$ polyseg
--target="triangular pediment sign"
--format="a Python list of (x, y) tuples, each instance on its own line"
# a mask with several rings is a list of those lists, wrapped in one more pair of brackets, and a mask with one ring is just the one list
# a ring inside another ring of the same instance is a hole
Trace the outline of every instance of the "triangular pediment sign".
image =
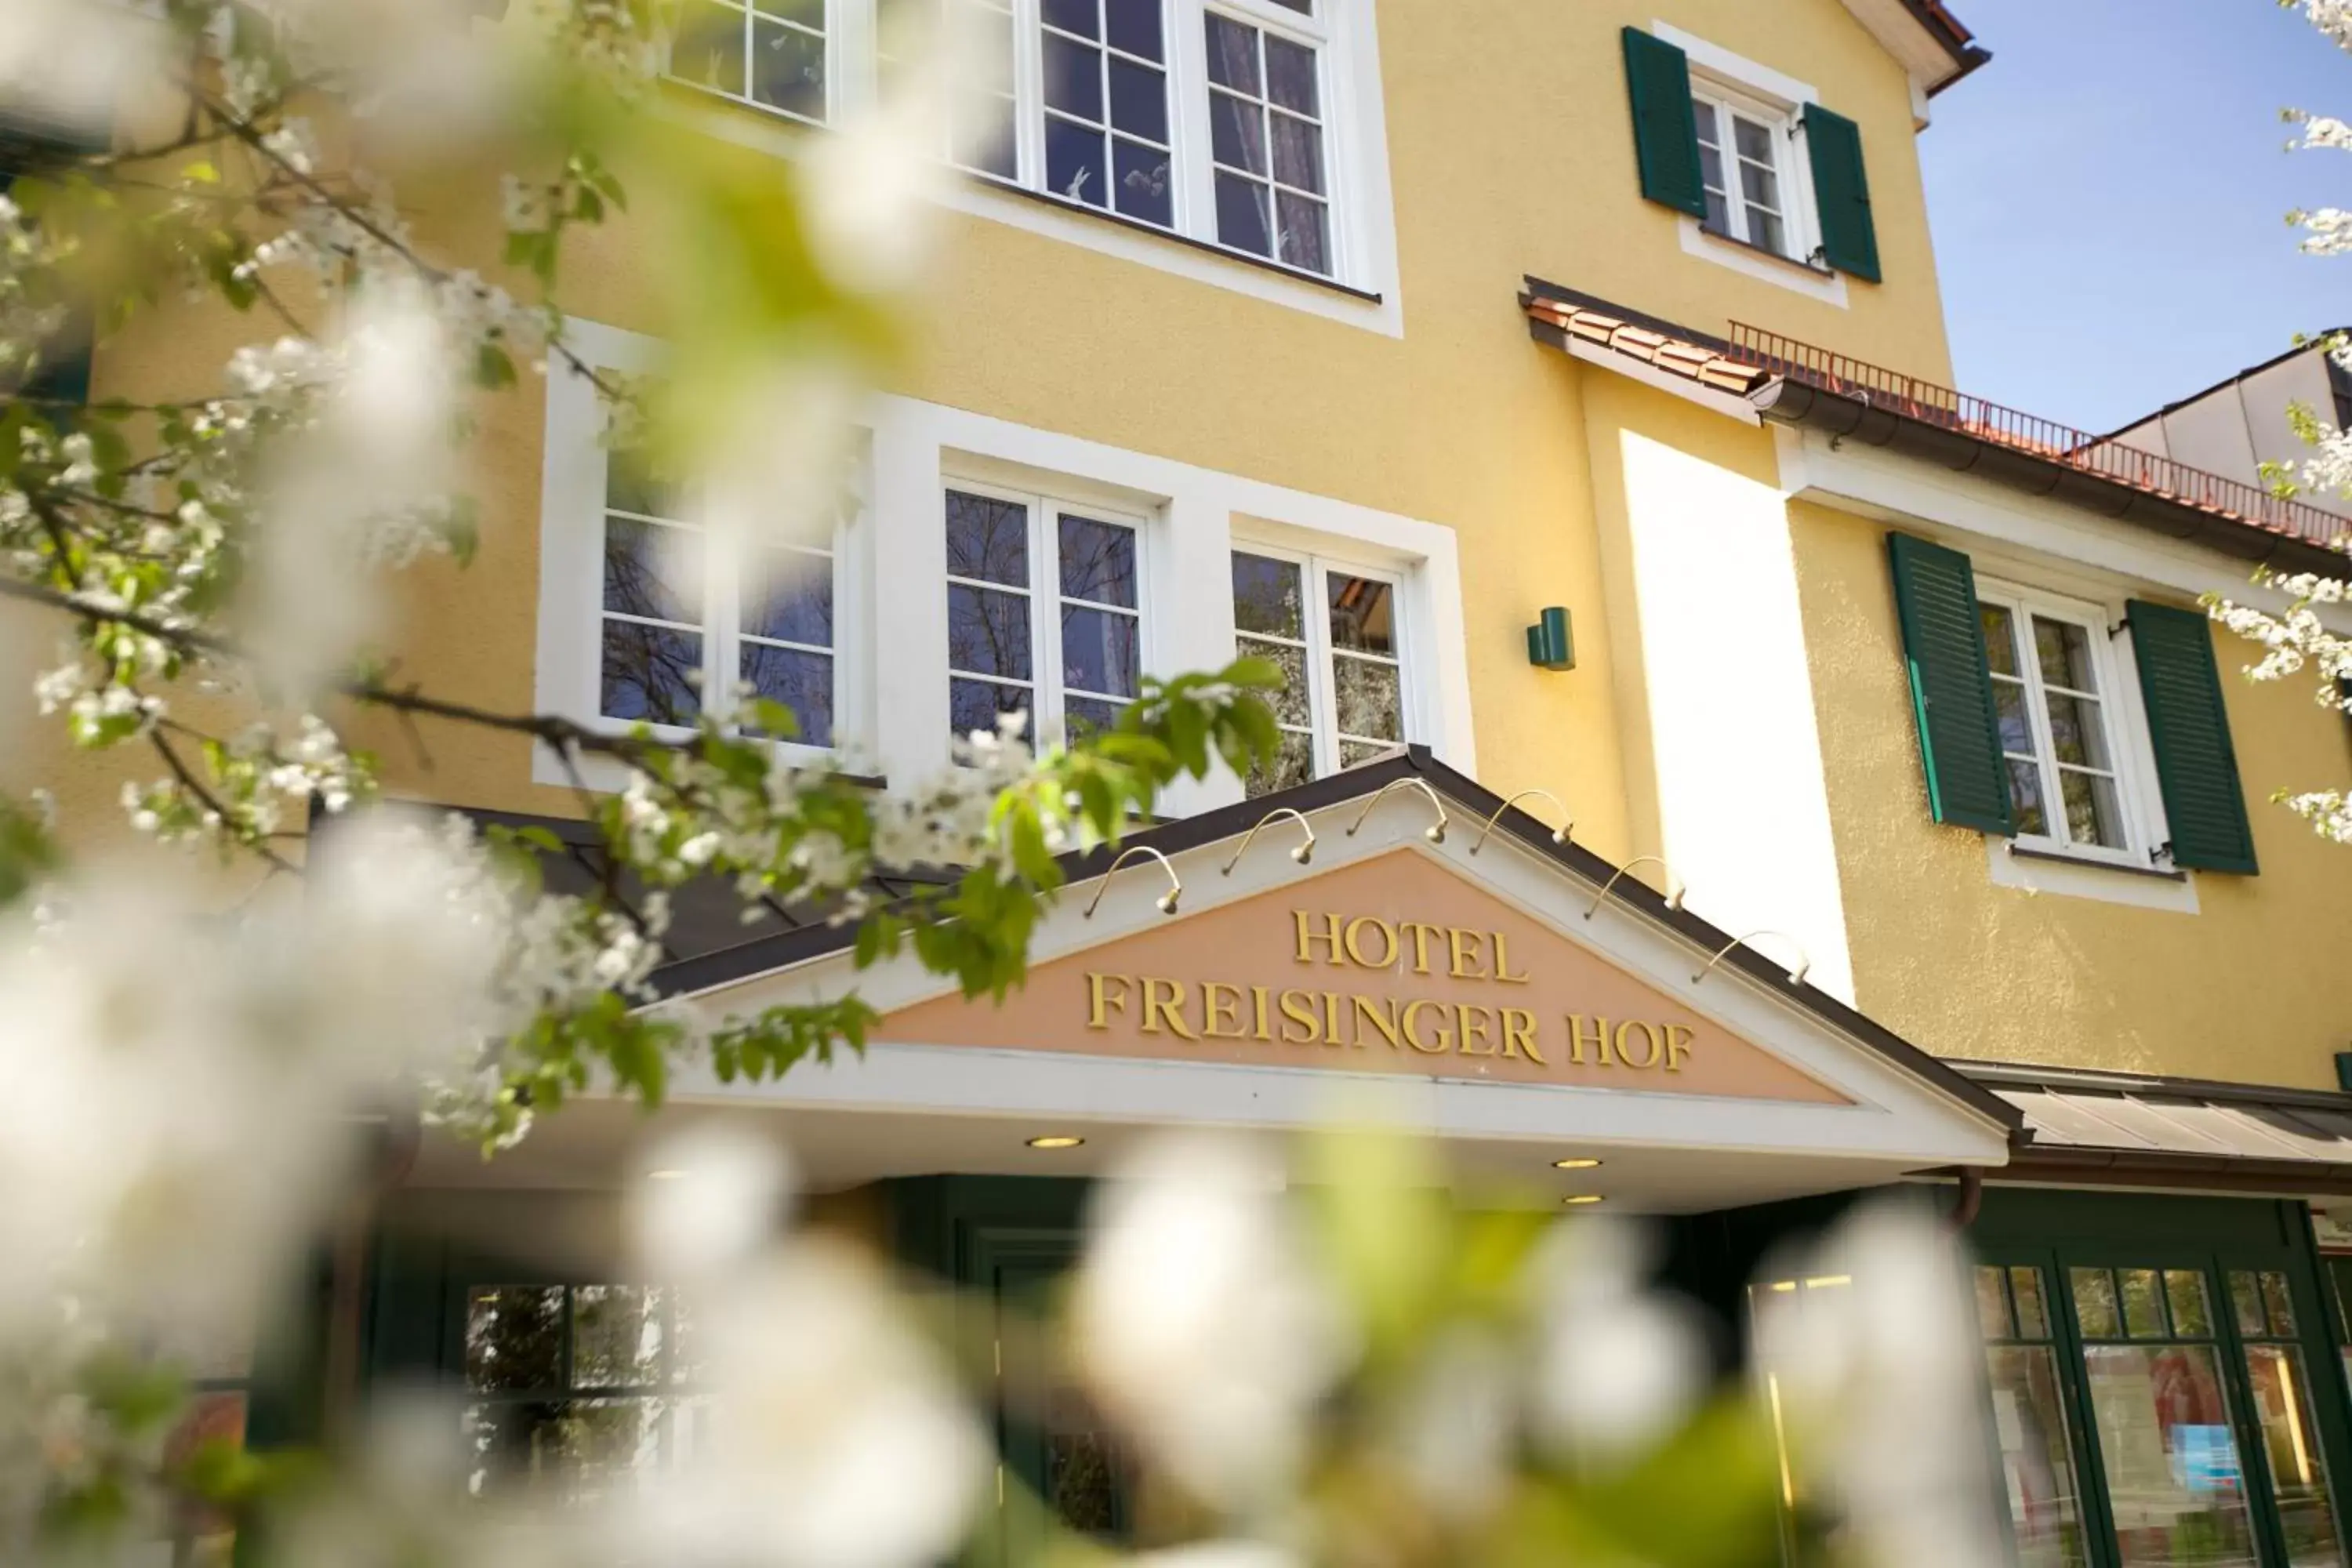
[(1823, 1105), (1853, 1104), (1848, 1096), (1520, 910), (1438, 860), (1408, 847), (1373, 856), (1041, 963), (1000, 1007), (944, 995), (889, 1013), (873, 1032), (877, 1040), (1704, 1096)]

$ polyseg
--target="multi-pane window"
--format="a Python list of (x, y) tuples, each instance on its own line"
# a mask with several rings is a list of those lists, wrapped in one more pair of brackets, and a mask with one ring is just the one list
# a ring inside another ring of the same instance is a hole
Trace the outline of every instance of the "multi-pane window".
[(1164, 227), (1174, 224), (1173, 140), (1169, 106), (1166, 40), (1160, 0), (1040, 0), (1045, 187), (1056, 195)]
[(791, 542), (714, 535), (695, 518), (693, 505), (678, 489), (652, 478), (642, 464), (617, 451), (608, 458), (604, 528), (598, 712), (604, 719), (684, 727), (694, 725), (705, 706), (724, 713), (757, 695), (793, 710), (802, 743), (823, 748), (834, 744), (836, 701), (835, 593), (837, 537)]
[(2018, 833), (2073, 848), (2122, 854), (2129, 849), (2103, 637), (2095, 620), (2070, 618), (2043, 605), (2022, 599), (1980, 595), (1979, 616)]
[(2067, 1270), (2085, 1370), (2085, 1402), (2095, 1426), (2108, 1505), (2122, 1568), (2189, 1562), (2215, 1563), (2257, 1562), (2243, 1468), (2206, 1273), (2200, 1269), (2073, 1268)]
[(691, 1451), (702, 1413), (689, 1353), (691, 1321), (675, 1292), (665, 1288), (616, 1285), (497, 1284), (474, 1286), (467, 1292), (463, 1330), (467, 1400), (462, 1415), (466, 1486), (474, 1496), (516, 1495), (555, 1503), (593, 1500), (627, 1492), (639, 1478)]
[(1026, 712), (1033, 734), (1074, 733), (1108, 726), (1139, 689), (1142, 647), (1139, 525), (1107, 510), (960, 484), (945, 492), (950, 706), (952, 734), (995, 729), (999, 713)]
[(1280, 755), (1271, 766), (1262, 766), (1246, 783), (1250, 795), (1270, 793), (1379, 756), (1406, 740), (1402, 657), (1397, 625), (1397, 584), (1392, 579), (1320, 561), (1254, 550), (1233, 554), (1232, 574), (1237, 655), (1269, 659), (1284, 673), (1286, 685), (1273, 700), (1283, 739)]
[(2029, 1568), (2084, 1568), (2089, 1560), (2046, 1278), (2039, 1267), (1987, 1265), (1975, 1268), (1978, 1318), (1983, 1334), (1996, 1448), (2018, 1562)]
[(1782, 256), (1793, 256), (1782, 150), (1789, 143), (1785, 121), (1743, 110), (1705, 95), (1694, 95), (1693, 105), (1696, 122), (1708, 228)]
[(2267, 1462), (2271, 1494), (2292, 1564), (2336, 1564), (2342, 1561), (2321, 1444), (2287, 1274), (2278, 1270), (2231, 1270), (2228, 1289), (2252, 1397), (2252, 1412)]
[(1332, 272), (1329, 183), (1326, 170), (1323, 97), (1316, 49), (1280, 34), (1213, 12), (1205, 17), (1217, 234), (1220, 243), (1322, 275)]
[(669, 71), (677, 79), (802, 120), (821, 122), (828, 119), (827, 0), (687, 0), (677, 35), (672, 41)]
[(885, 98), (901, 91), (939, 90), (933, 83), (909, 79), (908, 68), (930, 47), (945, 51), (944, 88), (948, 98), (943, 135), (947, 158), (968, 170), (1010, 182), (1020, 179), (1019, 94), (1016, 84), (1016, 0), (876, 0), (877, 83)]

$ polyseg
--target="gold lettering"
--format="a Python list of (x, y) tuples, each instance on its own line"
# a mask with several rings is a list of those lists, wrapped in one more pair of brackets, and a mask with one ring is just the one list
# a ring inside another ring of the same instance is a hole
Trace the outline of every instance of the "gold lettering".
[[(1238, 986), (1221, 982), (1204, 982), (1202, 987), (1204, 1017), (1202, 1035), (1207, 1038), (1244, 1038), (1246, 1034), (1240, 1026), (1241, 993)], [(1232, 1026), (1229, 1029), (1219, 1026), (1229, 1021)]]
[(1187, 1041), (1197, 1041), (1198, 1037), (1181, 1016), (1189, 990), (1182, 981), (1146, 976), (1141, 980), (1142, 1033), (1161, 1033), (1160, 1020), (1164, 1016), (1170, 1032)]
[(1402, 1029), (1408, 1042), (1413, 1049), (1423, 1054), (1446, 1054), (1453, 1048), (1452, 1030), (1441, 1026), (1435, 1032), (1436, 1044), (1424, 1045), (1415, 1023), (1423, 1008), (1434, 1009), (1444, 1016), (1446, 1005), (1424, 998), (1412, 1000), (1404, 1006), (1402, 1019)]
[(1609, 1044), (1610, 1034), (1609, 1020), (1604, 1017), (1596, 1017), (1593, 1021), (1595, 1027), (1589, 1036), (1585, 1029), (1585, 1017), (1580, 1015), (1568, 1015), (1571, 1047), (1569, 1060), (1575, 1065), (1586, 1065), (1585, 1047), (1589, 1040), (1596, 1051), (1592, 1065), (1604, 1066), (1611, 1065)]
[(1535, 1038), (1537, 1022), (1535, 1013), (1525, 1009), (1505, 1007), (1500, 1010), (1503, 1042), (1502, 1055), (1507, 1058), (1522, 1054), (1539, 1066), (1548, 1065), (1538, 1050)]
[(1409, 921), (1401, 923), (1399, 930), (1412, 936), (1413, 946), (1413, 973), (1426, 974), (1430, 973), (1428, 952), (1429, 941), (1433, 937), (1444, 938), (1445, 929), (1424, 923)]
[(1315, 962), (1312, 956), (1312, 944), (1318, 940), (1325, 942), (1330, 950), (1327, 962), (1334, 966), (1342, 964), (1340, 919), (1336, 913), (1320, 916), (1327, 929), (1319, 933), (1310, 930), (1308, 911), (1293, 910), (1297, 937), (1297, 961), (1303, 963)]
[[(1313, 1005), (1313, 998), (1309, 993), (1297, 990), (1286, 990), (1279, 994), (1278, 1006), (1285, 1021), (1281, 1035), (1282, 1043), (1294, 1045), (1312, 1043), (1316, 1038), (1318, 1022)], [(1297, 1025), (1300, 1032), (1293, 1033), (1292, 1025)]]
[[(1362, 916), (1348, 922), (1345, 931), (1345, 950), (1349, 960), (1359, 966), (1383, 970), (1395, 963), (1398, 955), (1398, 940), (1395, 929), (1385, 921), (1374, 916)], [(1383, 952), (1377, 961), (1365, 956), (1359, 940), (1360, 933), (1369, 924), (1383, 937)]]
[(1665, 1037), (1666, 1072), (1678, 1072), (1682, 1069), (1683, 1058), (1689, 1054), (1694, 1031), (1686, 1026), (1668, 1024), (1663, 1026)]
[[(1126, 1013), (1128, 976), (1088, 972), (1087, 975), (1089, 1000), (1087, 1026), (1091, 1029), (1106, 1029), (1108, 1009), (1115, 1009), (1122, 1014)], [(1113, 995), (1108, 988), (1115, 984), (1120, 989)]]
[(1342, 1043), (1339, 1033), (1339, 997), (1336, 993), (1323, 993), (1322, 997), (1324, 1005), (1325, 1031), (1323, 1043), (1328, 1046), (1337, 1047)]
[(1460, 928), (1449, 928), (1447, 933), (1451, 975), (1457, 978), (1489, 978), (1482, 965), (1483, 933)]
[[(1649, 1023), (1639, 1020), (1628, 1020), (1619, 1025), (1614, 1039), (1616, 1053), (1620, 1060), (1626, 1066), (1637, 1068), (1654, 1068), (1660, 1064), (1661, 1046), (1656, 1030)], [(1628, 1032), (1638, 1028), (1647, 1044), (1646, 1055), (1638, 1058), (1627, 1047)]]
[(1364, 1045), (1362, 1025), (1368, 1019), (1392, 1048), (1402, 1048), (1403, 1042), (1400, 1035), (1395, 1002), (1391, 1000), (1380, 1001), (1359, 994), (1350, 997), (1355, 1025), (1353, 1044), (1360, 1047)]
[(1498, 983), (1522, 984), (1529, 983), (1530, 977), (1528, 973), (1511, 974), (1508, 971), (1507, 940), (1505, 932), (1496, 931), (1492, 936), (1495, 952), (1495, 978)]
[(1255, 1026), (1253, 1037), (1260, 1041), (1268, 1041), (1272, 1039), (1268, 1027), (1268, 987), (1254, 984), (1251, 988), (1253, 996)]
[(1473, 1039), (1484, 1042), (1489, 1042), (1488, 1030), (1492, 1020), (1492, 1012), (1485, 1005), (1456, 1004), (1455, 1010), (1459, 1038), (1459, 1054), (1465, 1056), (1493, 1056), (1497, 1052), (1490, 1041), (1485, 1049), (1472, 1049)]

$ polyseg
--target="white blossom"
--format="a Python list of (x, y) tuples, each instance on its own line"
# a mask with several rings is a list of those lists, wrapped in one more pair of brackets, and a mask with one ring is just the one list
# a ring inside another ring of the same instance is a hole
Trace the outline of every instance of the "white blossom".
[(1101, 1184), (1092, 1215), (1090, 1241), (1074, 1297), (1072, 1324), (1078, 1358), (1106, 1406), (1168, 1472), (1209, 1501), (1241, 1512), (1286, 1494), (1306, 1456), (1312, 1409), (1353, 1359), (1352, 1326), (1314, 1268), (1282, 1195), (1280, 1166), (1251, 1145), (1209, 1138), (1168, 1138), (1152, 1142)]
[(614, 1540), (622, 1555), (689, 1568), (921, 1568), (950, 1557), (962, 1538), (993, 1460), (992, 1445), (957, 1388), (942, 1355), (905, 1321), (886, 1278), (866, 1258), (834, 1241), (799, 1238), (768, 1249), (724, 1275), (699, 1282), (693, 1299), (697, 1351), (712, 1393), (694, 1450), (674, 1473), (648, 1485), (616, 1523)]
[(1682, 1299), (1649, 1289), (1646, 1276), (1656, 1259), (1652, 1234), (1623, 1221), (1596, 1215), (1557, 1223), (1531, 1263), (1541, 1342), (1536, 1369), (1535, 1411), (1538, 1431), (1560, 1452), (1603, 1463), (1638, 1456), (1682, 1422), (1705, 1388), (1708, 1369), (1695, 1309)]
[(1981, 1421), (1979, 1352), (1958, 1244), (1916, 1205), (1883, 1200), (1858, 1207), (1826, 1237), (1815, 1257), (1780, 1270), (1790, 1281), (1815, 1280), (1821, 1287), (1767, 1293), (1752, 1317), (1755, 1363), (1769, 1381), (1766, 1395), (1788, 1436), (1792, 1463), (1842, 1513), (1859, 1561), (1916, 1568), (1992, 1568), (2006, 1559), (1995, 1521)]

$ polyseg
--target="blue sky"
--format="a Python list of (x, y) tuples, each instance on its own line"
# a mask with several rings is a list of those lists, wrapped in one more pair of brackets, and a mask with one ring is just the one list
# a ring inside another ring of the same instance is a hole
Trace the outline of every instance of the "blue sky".
[(2294, 206), (2352, 205), (2352, 153), (2286, 153), (2278, 110), (2289, 104), (2352, 120), (2352, 58), (2271, 0), (1955, 0), (1953, 7), (1996, 58), (1934, 100), (1934, 123), (1919, 141), (1958, 384), (1972, 393), (2096, 431), (2109, 428), (2285, 350), (2294, 333), (2352, 323), (2352, 258), (2301, 256), (2282, 216)]

